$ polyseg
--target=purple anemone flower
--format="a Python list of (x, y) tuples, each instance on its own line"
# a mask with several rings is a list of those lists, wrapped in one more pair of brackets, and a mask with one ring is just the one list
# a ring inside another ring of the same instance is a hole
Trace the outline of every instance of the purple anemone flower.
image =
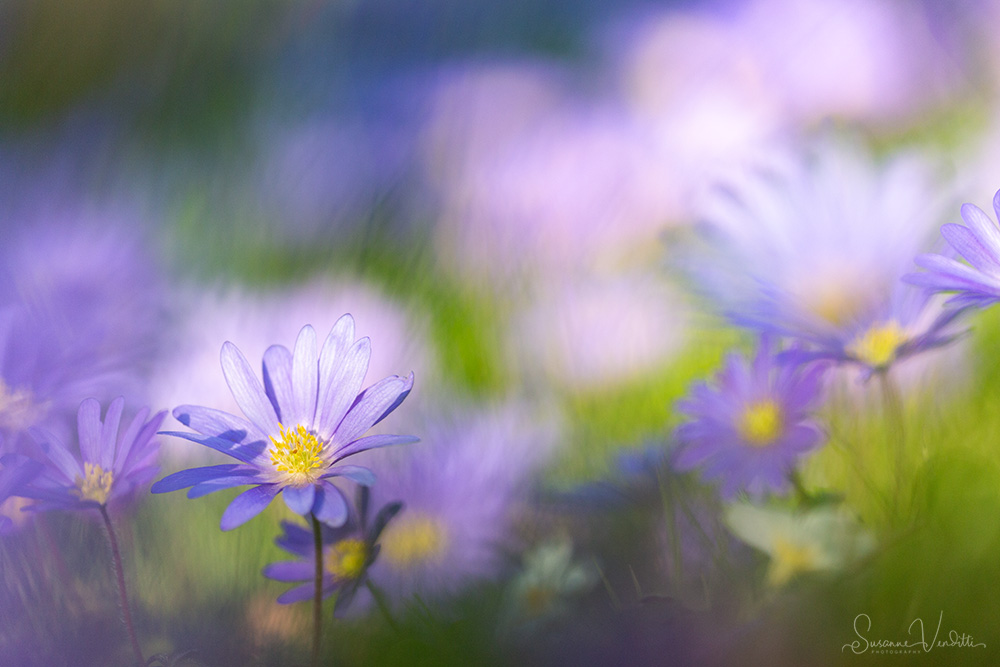
[[(903, 279), (907, 282), (934, 292), (958, 292), (946, 302), (958, 308), (984, 307), (1000, 301), (1000, 230), (997, 225), (983, 210), (968, 202), (961, 207), (961, 214), (968, 227), (952, 223), (941, 226), (941, 234), (956, 252), (968, 261), (969, 265), (963, 264), (955, 259), (937, 254), (923, 254), (916, 257), (915, 262), (929, 271), (907, 274)], [(1000, 190), (993, 198), (994, 211), (1000, 218)]]
[(77, 414), (78, 428), (79, 458), (58, 437), (42, 428), (32, 428), (29, 433), (49, 462), (34, 480), (18, 494), (38, 501), (30, 507), (37, 511), (94, 509), (133, 497), (136, 491), (149, 483), (158, 472), (157, 461), (160, 446), (154, 437), (167, 413), (163, 410), (149, 418), (150, 409), (144, 407), (138, 411), (122, 432), (120, 428), (125, 401), (121, 396), (111, 401), (102, 420), (100, 402), (92, 398), (82, 401)]
[(366, 486), (374, 483), (374, 475), (365, 467), (338, 464), (344, 459), (372, 448), (415, 442), (415, 437), (378, 434), (361, 437), (402, 403), (412, 388), (413, 377), (388, 376), (359, 393), (368, 368), (371, 351), (368, 337), (354, 341), (354, 319), (348, 314), (339, 318), (319, 351), (315, 331), (309, 324), (300, 331), (293, 352), (280, 345), (272, 345), (263, 356), (263, 383), (257, 378), (243, 354), (229, 341), (223, 345), (221, 355), (222, 372), (245, 418), (206, 407), (183, 405), (173, 411), (174, 417), (197, 432), (166, 432), (230, 455), (240, 463), (217, 465), (183, 470), (157, 481), (151, 489), (156, 494), (190, 487), (188, 498), (199, 497), (221, 489), (250, 484), (254, 486), (236, 497), (223, 514), (220, 527), (224, 530), (236, 528), (263, 511), (279, 492), (293, 513), (310, 515), (336, 528), (348, 519), (348, 506), (342, 494), (328, 479), (339, 475)]
[(733, 322), (760, 332), (790, 337), (805, 344), (809, 357), (857, 365), (866, 373), (881, 371), (914, 354), (947, 344), (956, 337), (949, 327), (956, 313), (930, 301), (928, 294), (900, 281), (918, 253), (930, 248), (947, 199), (934, 195), (934, 178), (927, 162), (915, 156), (901, 156), (880, 166), (856, 146), (826, 141), (803, 157), (774, 155), (769, 163), (735, 175), (725, 187), (716, 189), (705, 203), (702, 252), (686, 258), (698, 284)]
[(722, 497), (730, 500), (741, 491), (758, 498), (768, 490), (783, 492), (788, 489), (788, 476), (803, 456), (823, 443), (824, 435), (819, 426), (809, 418), (809, 412), (820, 396), (821, 382), (827, 364), (796, 365), (778, 362), (771, 340), (763, 338), (754, 359), (749, 363), (737, 354), (730, 355), (714, 387), (699, 383), (694, 387), (689, 398), (679, 403), (678, 409), (692, 419), (677, 428), (675, 435), (679, 445), (673, 465), (680, 470), (699, 468), (706, 479), (720, 479)]
[[(362, 486), (357, 509), (342, 526), (335, 528), (321, 523), (323, 570), (322, 595), (324, 599), (337, 592), (337, 611), (344, 610), (367, 579), (369, 568), (376, 559), (380, 548), (377, 543), (380, 535), (388, 523), (401, 509), (401, 503), (392, 503), (382, 508), (369, 526), (367, 521), (368, 493)], [(271, 563), (263, 569), (264, 576), (277, 581), (300, 584), (280, 595), (277, 600), (282, 605), (311, 599), (314, 593), (316, 555), (313, 531), (305, 527), (286, 521), (281, 523), (285, 532), (274, 541), (278, 546), (301, 559)]]

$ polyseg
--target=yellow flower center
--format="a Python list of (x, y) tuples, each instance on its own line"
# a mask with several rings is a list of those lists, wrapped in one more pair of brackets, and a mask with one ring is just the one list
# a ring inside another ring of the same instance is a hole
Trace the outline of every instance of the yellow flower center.
[(315, 481), (312, 474), (314, 470), (325, 467), (325, 463), (320, 457), (323, 447), (322, 441), (300, 424), (296, 429), (287, 429), (279, 424), (281, 440), (271, 437), (272, 444), (269, 451), (272, 464), (278, 472), (283, 472), (295, 477), (300, 481), (305, 482)]
[(768, 580), (771, 585), (782, 586), (797, 575), (804, 572), (817, 569), (820, 556), (819, 550), (815, 545), (795, 543), (777, 535), (774, 542), (771, 564), (768, 574)]
[(890, 321), (883, 324), (873, 326), (847, 346), (846, 350), (851, 356), (873, 368), (883, 368), (894, 360), (899, 346), (907, 341), (907, 336), (895, 321)]
[(444, 525), (438, 520), (423, 514), (408, 514), (389, 524), (380, 540), (382, 556), (393, 565), (397, 567), (405, 567), (426, 562), (437, 561), (443, 556), (447, 545), (447, 534)]
[(0, 428), (5, 428), (13, 430), (23, 430), (30, 426), (34, 423), (38, 411), (32, 399), (31, 394), (27, 390), (10, 388), (0, 377)]
[(112, 471), (105, 471), (98, 465), (90, 463), (84, 463), (84, 478), (77, 477), (74, 493), (84, 500), (94, 501), (102, 505), (106, 504), (112, 486), (113, 478)]
[(329, 548), (324, 561), (326, 569), (337, 579), (355, 579), (361, 575), (365, 568), (368, 555), (367, 547), (364, 541), (354, 538), (349, 538), (337, 542)]
[(768, 399), (747, 405), (739, 419), (738, 431), (744, 440), (751, 445), (758, 447), (763, 447), (773, 442), (780, 434), (783, 428), (783, 417), (780, 409), (774, 401)]

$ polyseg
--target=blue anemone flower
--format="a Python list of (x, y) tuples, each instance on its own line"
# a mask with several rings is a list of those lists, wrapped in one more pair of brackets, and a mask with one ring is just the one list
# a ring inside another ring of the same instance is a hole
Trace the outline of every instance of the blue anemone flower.
[(808, 415), (821, 395), (821, 380), (827, 365), (820, 363), (805, 365), (779, 362), (771, 341), (764, 337), (754, 359), (749, 363), (737, 354), (730, 355), (718, 376), (716, 386), (697, 384), (687, 399), (678, 404), (678, 409), (692, 419), (677, 428), (675, 435), (679, 445), (673, 465), (679, 470), (699, 468), (706, 479), (720, 479), (722, 497), (732, 500), (741, 490), (757, 498), (769, 490), (785, 492), (789, 485), (788, 476), (802, 457), (824, 443), (824, 433)]
[[(937, 254), (923, 254), (916, 257), (914, 261), (928, 272), (910, 273), (904, 276), (904, 281), (934, 292), (958, 292), (946, 302), (958, 308), (984, 307), (1000, 301), (1000, 230), (997, 225), (983, 210), (967, 202), (961, 209), (961, 216), (968, 226), (951, 223), (941, 226), (941, 234), (956, 252), (968, 261), (969, 266), (952, 258)], [(1000, 218), (1000, 190), (993, 198), (994, 211)]]
[(345, 498), (328, 479), (340, 475), (366, 487), (374, 483), (374, 475), (365, 467), (339, 464), (342, 460), (369, 449), (418, 441), (411, 436), (377, 434), (361, 437), (402, 403), (412, 388), (413, 377), (389, 376), (360, 392), (371, 354), (369, 338), (354, 340), (354, 319), (348, 314), (340, 317), (319, 351), (314, 329), (307, 325), (300, 331), (293, 352), (280, 345), (273, 345), (263, 354), (263, 383), (257, 378), (243, 354), (229, 341), (222, 346), (221, 357), (222, 371), (244, 418), (207, 407), (184, 405), (173, 410), (174, 417), (197, 432), (165, 432), (225, 453), (240, 462), (182, 470), (157, 481), (151, 489), (156, 494), (190, 487), (188, 498), (200, 497), (221, 489), (251, 484), (251, 488), (237, 496), (222, 515), (221, 528), (228, 531), (248, 521), (265, 509), (279, 492), (294, 513), (313, 516), (334, 528), (345, 523), (349, 514)]
[(33, 428), (28, 431), (49, 462), (35, 479), (17, 494), (37, 501), (31, 508), (38, 511), (95, 509), (134, 496), (135, 492), (150, 482), (158, 472), (157, 459), (160, 447), (154, 436), (166, 415), (164, 410), (149, 418), (150, 410), (145, 407), (138, 411), (122, 432), (120, 428), (125, 401), (121, 396), (110, 402), (102, 420), (100, 402), (93, 398), (83, 400), (78, 411), (78, 426), (79, 458), (58, 437), (45, 429)]

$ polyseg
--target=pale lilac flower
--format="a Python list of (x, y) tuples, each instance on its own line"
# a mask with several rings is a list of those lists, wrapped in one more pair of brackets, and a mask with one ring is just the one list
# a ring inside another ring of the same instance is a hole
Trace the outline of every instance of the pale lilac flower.
[(880, 166), (856, 146), (827, 140), (799, 159), (777, 154), (754, 169), (737, 173), (706, 200), (700, 229), (704, 246), (678, 258), (697, 284), (737, 325), (790, 337), (808, 344), (802, 356), (858, 364), (868, 372), (884, 369), (901, 359), (948, 342), (955, 336), (947, 328), (955, 314), (929, 302), (928, 295), (900, 281), (919, 251), (930, 247), (945, 201), (937, 193), (928, 163), (915, 156), (900, 156)]

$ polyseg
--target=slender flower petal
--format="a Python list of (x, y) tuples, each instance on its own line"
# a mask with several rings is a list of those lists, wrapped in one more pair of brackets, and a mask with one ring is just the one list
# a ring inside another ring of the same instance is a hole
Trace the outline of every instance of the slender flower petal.
[(231, 342), (224, 343), (221, 358), (223, 372), (235, 399), (247, 418), (199, 406), (182, 406), (173, 411), (176, 418), (196, 432), (167, 432), (225, 453), (247, 465), (228, 469), (209, 467), (214, 473), (175, 473), (152, 486), (155, 493), (191, 487), (190, 498), (242, 483), (257, 484), (264, 490), (239, 495), (223, 516), (223, 529), (234, 528), (259, 513), (280, 492), (293, 513), (312, 515), (335, 527), (347, 520), (347, 505), (340, 492), (324, 478), (342, 476), (364, 485), (374, 483), (374, 476), (365, 468), (338, 465), (344, 458), (371, 448), (416, 441), (411, 436), (363, 435), (396, 408), (411, 390), (414, 377), (389, 376), (358, 394), (367, 368), (370, 348), (367, 338), (351, 343), (354, 332), (353, 317), (344, 314), (336, 323), (319, 352), (315, 331), (308, 324), (299, 332), (293, 352), (278, 344), (268, 348), (263, 357), (263, 383), (255, 376), (241, 352)]

